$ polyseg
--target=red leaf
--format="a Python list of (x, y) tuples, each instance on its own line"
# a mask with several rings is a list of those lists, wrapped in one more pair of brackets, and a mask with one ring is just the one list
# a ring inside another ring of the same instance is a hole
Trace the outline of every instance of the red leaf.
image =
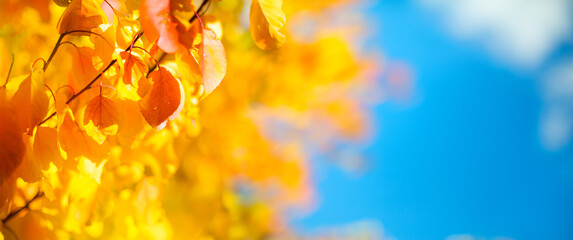
[(147, 122), (152, 126), (161, 129), (166, 126), (167, 120), (172, 120), (177, 117), (180, 111), (182, 110), (184, 102), (184, 92), (181, 83), (168, 71), (165, 68), (161, 67), (156, 71), (152, 72), (149, 77), (153, 80), (153, 84), (148, 94), (143, 97), (139, 102), (140, 111)]
[(131, 84), (135, 81), (136, 83), (143, 77), (148, 73), (148, 67), (145, 63), (141, 57), (126, 51), (120, 53), (120, 57), (124, 60), (125, 71), (123, 77), (123, 82), (126, 84)]
[(84, 115), (84, 124), (87, 125), (91, 121), (95, 127), (95, 128), (90, 129), (86, 127), (87, 134), (91, 136), (100, 144), (104, 142), (106, 135), (113, 135), (117, 134), (120, 122), (120, 114), (118, 109), (115, 104), (111, 99), (98, 95), (89, 102), (85, 110)]
[(173, 53), (182, 47), (178, 40), (177, 22), (171, 14), (170, 4), (170, 0), (142, 0), (140, 7), (141, 19), (142, 28), (147, 36), (151, 41), (157, 40), (159, 48), (168, 53)]

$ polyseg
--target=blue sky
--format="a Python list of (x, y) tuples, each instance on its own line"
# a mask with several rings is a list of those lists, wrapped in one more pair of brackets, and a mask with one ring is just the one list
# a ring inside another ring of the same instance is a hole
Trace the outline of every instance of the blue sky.
[(549, 150), (543, 145), (540, 131), (540, 119), (548, 104), (543, 94), (543, 80), (556, 61), (572, 56), (572, 41), (559, 44), (536, 64), (524, 64), (495, 56), (481, 40), (461, 39), (452, 34), (440, 13), (414, 2), (398, 1), (382, 1), (369, 10), (370, 18), (374, 20), (378, 29), (373, 45), (381, 50), (389, 61), (394, 60), (407, 63), (413, 71), (416, 84), (415, 95), (410, 104), (388, 102), (375, 107), (376, 136), (364, 153), (372, 166), (368, 172), (358, 176), (348, 173), (336, 166), (320, 161), (317, 186), (320, 204), (315, 212), (294, 223), (301, 228), (332, 227), (363, 220), (377, 221), (382, 225), (386, 234), (398, 240), (443, 239), (455, 234), (468, 234), (485, 239), (507, 237), (518, 240), (537, 239), (573, 240), (573, 147), (571, 143), (561, 144), (559, 148)]

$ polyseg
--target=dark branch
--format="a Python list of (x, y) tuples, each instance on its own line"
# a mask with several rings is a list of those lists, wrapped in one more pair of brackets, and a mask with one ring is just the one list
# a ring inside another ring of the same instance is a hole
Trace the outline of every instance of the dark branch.
[[(196, 12), (196, 14), (191, 17), (188, 22), (191, 23), (192, 23), (196, 20), (198, 16), (199, 15), (203, 15), (207, 10), (210, 2), (210, 0), (204, 0), (199, 7)], [(158, 59), (158, 62), (151, 67), (149, 69), (147, 76), (153, 71), (157, 68), (158, 64), (159, 63), (164, 59), (167, 54), (164, 52), (162, 52)]]
[(10, 77), (14, 62), (14, 55), (12, 52), (12, 59), (9, 70), (7, 75), (6, 80), (3, 86), (7, 86), (6, 85), (8, 82)]
[(49, 65), (51, 61), (55, 55), (59, 47), (61, 42), (66, 34), (60, 34), (60, 35), (49, 57), (43, 68), (44, 73), (45, 72)]
[[(112, 66), (117, 62), (117, 59), (113, 59), (98, 75), (83, 88), (78, 92), (73, 95), (66, 102), (66, 104), (68, 104), (74, 100), (82, 94), (82, 93), (91, 88), (91, 85), (96, 81)], [(40, 126), (47, 121), (56, 115), (56, 112), (53, 112), (53, 113), (39, 123), (38, 126)], [(142, 31), (137, 34), (132, 42), (134, 43), (143, 35)], [(133, 48), (134, 44), (129, 45), (124, 51), (129, 51)]]
[(29, 205), (37, 199), (43, 196), (45, 194), (42, 192), (38, 192), (33, 198), (26, 202), (26, 204), (22, 207), (9, 214), (3, 219), (2, 218), (2, 223), (4, 223), (16, 216), (18, 214), (25, 209), (29, 209)]

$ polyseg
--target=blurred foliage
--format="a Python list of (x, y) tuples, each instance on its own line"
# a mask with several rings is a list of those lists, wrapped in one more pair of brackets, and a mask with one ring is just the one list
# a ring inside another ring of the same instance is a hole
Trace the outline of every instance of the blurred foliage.
[[(336, 150), (341, 141), (356, 141), (366, 138), (369, 132), (368, 106), (379, 97), (379, 60), (356, 55), (350, 43), (340, 33), (359, 35), (361, 26), (339, 27), (322, 20), (320, 13), (326, 9), (344, 10), (355, 3), (348, 1), (305, 1), (255, 0), (248, 2), (231, 0), (196, 2), (181, 0), (32, 0), (28, 1), (4, 0), (0, 2), (0, 121), (0, 219), (1, 239), (307, 239), (378, 238), (364, 233), (303, 236), (289, 228), (289, 210), (311, 208), (313, 201), (310, 160), (314, 153), (328, 153)], [(305, 27), (307, 15), (316, 16), (307, 26), (321, 26), (326, 30)], [(294, 28), (289, 27), (288, 21), (298, 22)], [(292, 36), (307, 35), (304, 41)]]

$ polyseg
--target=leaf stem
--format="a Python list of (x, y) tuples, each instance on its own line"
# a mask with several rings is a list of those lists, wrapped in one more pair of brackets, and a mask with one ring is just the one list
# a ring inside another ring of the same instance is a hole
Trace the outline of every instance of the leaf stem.
[(14, 62), (14, 55), (12, 52), (12, 59), (9, 70), (7, 75), (6, 80), (3, 86), (4, 88), (6, 85), (9, 81), (9, 80), (13, 66)]
[(45, 72), (58, 49), (60, 45), (61, 42), (66, 34), (64, 33), (65, 34), (60, 34), (60, 35), (50, 55), (50, 56), (47, 61), (43, 68), (44, 73)]
[(25, 205), (18, 209), (13, 212), (9, 213), (3, 220), (2, 218), (2, 223), (4, 223), (16, 216), (18, 214), (25, 209), (29, 209), (29, 205), (34, 201), (43, 196), (45, 194), (42, 192), (38, 191), (34, 197), (28, 201), (27, 201)]

